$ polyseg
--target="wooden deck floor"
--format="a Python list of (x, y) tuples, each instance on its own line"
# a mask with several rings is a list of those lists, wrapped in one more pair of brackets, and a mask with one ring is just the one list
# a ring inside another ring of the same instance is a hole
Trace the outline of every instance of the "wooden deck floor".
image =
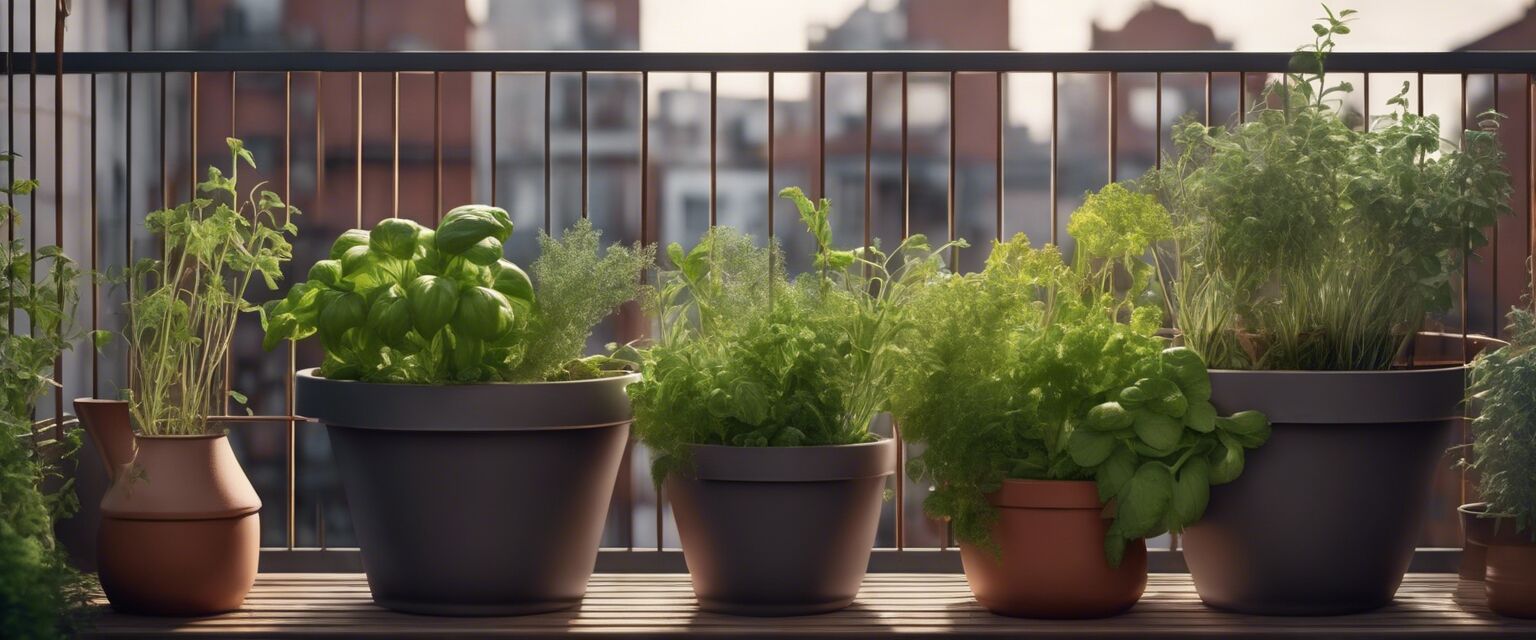
[(440, 618), (394, 613), (372, 605), (364, 578), (358, 574), (263, 574), (240, 612), (202, 619), (169, 619), (118, 615), (104, 608), (89, 621), (86, 637), (162, 637), (173, 634), (212, 637), (531, 637), (570, 634), (601, 637), (646, 637), (684, 635), (699, 637), (872, 637), (884, 635), (912, 635), (1042, 637), (1292, 637), (1471, 636), (1505, 638), (1536, 637), (1536, 622), (1498, 618), (1485, 609), (1480, 583), (1458, 583), (1454, 575), (1410, 574), (1393, 606), (1369, 614), (1319, 618), (1252, 617), (1218, 612), (1202, 606), (1185, 574), (1152, 574), (1147, 594), (1133, 610), (1116, 618), (1094, 621), (1047, 621), (1011, 619), (990, 614), (976, 605), (962, 576), (950, 574), (871, 574), (857, 603), (845, 611), (821, 616), (757, 619), (699, 613), (686, 574), (602, 574), (594, 576), (585, 603), (576, 610), (516, 618)]

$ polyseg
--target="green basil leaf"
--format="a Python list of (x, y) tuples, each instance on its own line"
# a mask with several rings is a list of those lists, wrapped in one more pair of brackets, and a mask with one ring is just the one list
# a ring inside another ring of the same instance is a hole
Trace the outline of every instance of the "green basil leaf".
[[(307, 278), (309, 282), (316, 282), (332, 288), (350, 288), (350, 283), (342, 283), (343, 270), (342, 263), (338, 260), (319, 260), (309, 270)], [(300, 290), (297, 285), (288, 294), (292, 297), (294, 290)]]
[(1183, 431), (1183, 425), (1176, 419), (1165, 415), (1143, 410), (1137, 412), (1134, 418), (1133, 428), (1138, 438), (1148, 446), (1155, 450), (1162, 451), (1168, 451), (1177, 446)]
[(1143, 538), (1162, 533), (1159, 529), (1173, 492), (1173, 478), (1168, 466), (1159, 462), (1152, 461), (1141, 464), (1117, 497), (1115, 526), (1129, 539)]
[(503, 246), (500, 240), (488, 237), (481, 240), (460, 254), (463, 259), (475, 265), (486, 266), (494, 264), (503, 257)]
[(1213, 451), (1211, 455), (1210, 484), (1214, 486), (1231, 482), (1240, 476), (1244, 468), (1244, 452), (1242, 446), (1235, 442), (1223, 442), (1223, 446)]
[(390, 218), (380, 221), (369, 233), (369, 246), (376, 253), (403, 260), (412, 258), (416, 251), (417, 237), (422, 227), (411, 220), (400, 218)]
[(429, 275), (422, 275), (411, 281), (406, 288), (406, 292), (414, 327), (423, 338), (429, 339), (447, 326), (454, 316), (459, 300), (459, 285), (451, 279)]
[(510, 235), (510, 231), (490, 210), (496, 208), (477, 205), (467, 205), (454, 209), (444, 216), (436, 231), (435, 238), (435, 245), (438, 250), (448, 255), (458, 255), (468, 250), (485, 238), (493, 238), (500, 242)]
[(1111, 455), (1097, 467), (1095, 478), (1101, 503), (1106, 503), (1118, 495), (1136, 471), (1137, 455), (1131, 449), (1121, 446), (1117, 446)]
[(1200, 433), (1210, 433), (1215, 427), (1217, 413), (1213, 405), (1207, 401), (1196, 401), (1191, 403), (1183, 419), (1183, 424), (1193, 430)]
[(1068, 445), (1068, 452), (1073, 462), (1082, 467), (1089, 468), (1095, 467), (1106, 460), (1110, 456), (1115, 444), (1114, 436), (1085, 429), (1075, 429), (1069, 438)]
[(506, 296), (516, 304), (520, 302), (524, 304), (524, 311), (528, 310), (535, 298), (531, 280), (526, 272), (517, 265), (505, 259), (498, 261), (493, 267), (495, 275), (492, 287)]
[(511, 304), (502, 293), (486, 287), (475, 286), (463, 288), (451, 323), (456, 335), (467, 336), (485, 341), (497, 341), (513, 328), (514, 313)]
[(364, 324), (367, 316), (367, 306), (364, 297), (354, 292), (344, 292), (326, 304), (317, 317), (317, 325), (323, 339), (329, 344), (334, 345), (339, 343), (346, 331)]
[(1185, 461), (1179, 471), (1173, 490), (1168, 528), (1173, 531), (1180, 531), (1185, 527), (1199, 520), (1206, 508), (1209, 500), (1210, 486), (1210, 465), (1205, 457), (1195, 456)]
[(354, 247), (361, 246), (367, 246), (370, 242), (369, 232), (361, 229), (349, 229), (338, 237), (330, 248), (328, 258), (332, 260), (340, 260), (347, 251)]
[(1107, 432), (1119, 431), (1132, 425), (1133, 419), (1132, 413), (1128, 411), (1118, 402), (1104, 402), (1090, 409), (1083, 424), (1094, 431)]

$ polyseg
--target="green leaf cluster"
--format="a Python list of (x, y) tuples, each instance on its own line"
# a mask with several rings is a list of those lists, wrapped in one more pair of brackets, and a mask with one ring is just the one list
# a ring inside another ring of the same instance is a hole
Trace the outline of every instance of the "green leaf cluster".
[(540, 234), (541, 257), (532, 265), (533, 277), (504, 257), (503, 245), (515, 228), (504, 209), (482, 205), (464, 205), (446, 213), (434, 231), (407, 219), (384, 219), (370, 230), (352, 229), (334, 242), (328, 259), (313, 264), (308, 278), (262, 309), (266, 347), (318, 334), (326, 352), (319, 373), (333, 379), (422, 384), (508, 382), (591, 378), (614, 375), (623, 363), (604, 357), (578, 359), (593, 326), (640, 291), (639, 276), (652, 261), (652, 249), (614, 245), (604, 255), (599, 246), (600, 233), (583, 219), (558, 239)]
[(1503, 348), (1481, 352), (1471, 365), (1468, 392), (1478, 415), (1471, 423), (1472, 439), (1470, 455), (1462, 455), (1461, 465), (1476, 471), (1478, 495), (1489, 504), (1489, 514), (1512, 518), (1517, 532), (1528, 532), (1536, 541), (1536, 316), (1530, 308), (1516, 307), (1507, 314), (1509, 344)]
[[(68, 638), (74, 608), (86, 603), (91, 580), (73, 569), (53, 533), (54, 522), (75, 512), (73, 486), (57, 466), (79, 449), (79, 432), (72, 430), (57, 441), (53, 426), (38, 432), (32, 420), (36, 399), (58, 384), (50, 377), (55, 363), (76, 336), (71, 320), (78, 301), (76, 283), (80, 271), (58, 246), (41, 246), (29, 251), (21, 239), (0, 244), (0, 360), (0, 638)], [(0, 228), (18, 224), (16, 212), (8, 203), (10, 197), (30, 194), (38, 187), (36, 181), (22, 180), (0, 187)], [(14, 161), (15, 154), (0, 153), (0, 165)]]
[(1408, 107), (1408, 83), (1389, 102), (1394, 108), (1357, 131), (1341, 103), (1352, 88), (1348, 83), (1329, 85), (1323, 69), (1336, 35), (1348, 34), (1351, 11), (1331, 12), (1315, 27), (1316, 41), (1298, 50), (1285, 81), (1273, 83), (1243, 123), (1217, 128), (1186, 120), (1173, 131), (1178, 151), (1142, 180), (1141, 189), (1158, 195), (1174, 214), (1175, 241), (1161, 247), (1168, 268), (1164, 290), (1182, 339), (1213, 367), (1242, 369), (1369, 370), (1390, 368), (1430, 313), (1448, 311), (1465, 256), (1488, 242), (1482, 232), (1508, 211), (1511, 190), (1497, 138), (1499, 114), (1484, 113), (1475, 129), (1465, 131), (1459, 146), (1439, 137), (1439, 117), (1419, 115)]
[(1268, 439), (1268, 420), (1253, 411), (1221, 418), (1210, 403), (1211, 385), (1202, 359), (1186, 348), (1170, 348), (1158, 334), (1162, 316), (1159, 304), (1138, 302), (1150, 298), (1150, 267), (1140, 259), (1170, 232), (1166, 213), (1154, 200), (1113, 187), (1089, 196), (1083, 210), (1074, 215), (1079, 251), (1070, 267), (1052, 244), (1036, 249), (1023, 234), (994, 246), (983, 272), (949, 276), (917, 293), (911, 303), (911, 337), (892, 385), (892, 411), (907, 438), (924, 448), (909, 464), (909, 475), (935, 484), (924, 506), (930, 515), (951, 520), (957, 538), (996, 551), (991, 531), (998, 515), (986, 498), (1008, 479), (1081, 480), (1097, 482), (1100, 499), (1116, 514), (1105, 541), (1106, 560), (1118, 566), (1127, 541), (1182, 529), (1202, 516), (1211, 485), (1230, 481), (1241, 473), (1245, 451)]
[(831, 206), (825, 199), (813, 203), (796, 187), (780, 193), (794, 202), (817, 247), (812, 270), (792, 280), (783, 274), (784, 258), (777, 244), (759, 248), (749, 236), (727, 227), (712, 227), (690, 251), (676, 244), (667, 247), (672, 269), (660, 272), (650, 306), (661, 322), (656, 343), (640, 351), (643, 379), (627, 387), (634, 404), (636, 435), (654, 451), (653, 475), (658, 484), (672, 471), (687, 468), (689, 444), (745, 446), (809, 446), (850, 444), (872, 440), (868, 424), (886, 405), (897, 359), (913, 328), (910, 317), (918, 291), (937, 280), (943, 268), (939, 255), (953, 244), (933, 249), (922, 235), (910, 237), (888, 255), (877, 246), (839, 250), (831, 240)]
[(276, 291), (282, 265), (293, 256), (289, 237), (298, 233), (292, 218), (300, 213), (260, 183), (243, 194), (238, 183), (241, 163), (255, 169), (254, 158), (239, 139), (227, 138), (232, 163), (229, 175), (212, 165), (197, 190), (201, 196), (172, 208), (149, 213), (145, 226), (162, 241), (162, 257), (139, 260), (125, 275), (130, 290), (126, 336), (134, 369), (132, 389), (125, 390), (135, 424), (145, 434), (187, 435), (208, 432), (210, 416), (224, 413), (228, 400), (242, 401), (238, 392), (227, 392), (226, 363), (239, 315), (260, 310), (245, 297), (253, 282)]

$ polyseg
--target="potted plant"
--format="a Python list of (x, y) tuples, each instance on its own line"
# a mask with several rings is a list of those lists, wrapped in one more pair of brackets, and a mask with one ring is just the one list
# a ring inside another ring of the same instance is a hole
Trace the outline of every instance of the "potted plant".
[(1249, 411), (1222, 418), (1210, 402), (1211, 384), (1199, 356), (1158, 336), (1162, 305), (1148, 298), (1153, 267), (1143, 260), (1152, 243), (1172, 236), (1167, 212), (1152, 198), (1113, 184), (1088, 197), (1069, 224), (1077, 246), (1069, 266), (1053, 244), (1034, 249), (1022, 234), (994, 246), (983, 272), (951, 276), (917, 294), (911, 304), (914, 336), (896, 377), (891, 409), (909, 440), (923, 449), (908, 465), (912, 477), (935, 485), (924, 504), (929, 515), (951, 521), (966, 574), (977, 601), (996, 614), (1043, 618), (1086, 618), (1113, 615), (1134, 605), (1148, 580), (1145, 538), (1181, 530), (1201, 517), (1212, 485), (1230, 482), (1242, 472), (1246, 450), (1264, 443), (1270, 428), (1263, 415)]
[(866, 570), (888, 477), (895, 473), (895, 441), (872, 434), (868, 425), (885, 403), (896, 354), (909, 328), (907, 316), (913, 294), (941, 271), (938, 253), (922, 236), (912, 236), (888, 255), (874, 246), (842, 251), (832, 246), (829, 202), (812, 203), (796, 187), (780, 192), (795, 203), (816, 244), (814, 268), (792, 281), (783, 274), (783, 257), (776, 244), (758, 248), (748, 236), (727, 227), (712, 227), (690, 252), (675, 244), (667, 249), (675, 270), (660, 273), (653, 305), (662, 326), (656, 344), (643, 351), (643, 377), (628, 389), (635, 406), (637, 436), (654, 451), (653, 476), (671, 502), (696, 595), (703, 610), (749, 615), (799, 615), (837, 610), (853, 601)]
[(1407, 86), (1388, 102), (1395, 108), (1360, 131), (1351, 127), (1340, 102), (1351, 86), (1326, 84), (1323, 65), (1354, 12), (1327, 13), (1312, 44), (1299, 49), (1285, 83), (1274, 83), (1243, 124), (1212, 128), (1186, 122), (1174, 132), (1180, 151), (1142, 183), (1162, 196), (1174, 215), (1176, 232), (1163, 263), (1174, 322), (1183, 343), (1211, 365), (1212, 402), (1218, 409), (1255, 408), (1275, 423), (1270, 443), (1252, 456), (1241, 479), (1213, 491), (1205, 518), (1182, 536), (1184, 555), (1201, 598), (1210, 605), (1240, 612), (1289, 615), (1337, 614), (1372, 609), (1390, 602), (1413, 554), (1434, 468), (1461, 413), (1465, 373), (1463, 366), (1411, 367), (1411, 350), (1458, 353), (1449, 336), (1421, 333), (1426, 314), (1449, 311), (1464, 256), (1486, 243), (1481, 231), (1509, 210), (1510, 185), (1496, 137), (1496, 114), (1486, 114), (1477, 129), (1466, 131), (1460, 148), (1440, 138), (1440, 121), (1408, 109)]
[(653, 249), (616, 245), (601, 252), (598, 232), (584, 219), (557, 239), (540, 235), (541, 254), (528, 274), (503, 257), (503, 244), (514, 228), (505, 210), (471, 204), (448, 212), (434, 231), (404, 219), (386, 219), (369, 230), (347, 230), (299, 284), (264, 309), (267, 347), (318, 333), (325, 352), (320, 367), (296, 372), (296, 412), (325, 423), (346, 493), (374, 601), (406, 612), (449, 615), (513, 615), (563, 609), (581, 602), (593, 565), (627, 437), (631, 415), (624, 387), (637, 378), (609, 356), (580, 357), (593, 326), (639, 292), (641, 272), (652, 261)]
[(254, 581), (259, 553), (259, 499), (235, 457), (226, 435), (210, 419), (224, 413), (229, 399), (243, 403), (243, 395), (226, 388), (226, 361), (238, 316), (255, 308), (244, 296), (254, 282), (275, 290), (282, 263), (292, 255), (287, 236), (297, 232), (291, 217), (298, 212), (259, 186), (243, 194), (237, 189), (241, 162), (255, 168), (253, 158), (240, 141), (230, 137), (231, 174), (211, 166), (195, 200), (147, 216), (147, 227), (164, 241), (162, 259), (144, 259), (126, 271), (129, 294), (126, 338), (132, 365), (132, 388), (124, 390), (125, 400), (75, 399), (76, 412), (105, 460), (112, 483), (101, 502), (102, 517), (98, 537), (98, 566), (102, 587), (115, 610), (162, 615), (205, 615), (238, 609)]
[[(71, 420), (33, 421), (36, 399), (58, 383), (50, 377), (55, 363), (75, 337), (71, 322), (78, 299), (74, 283), (80, 272), (58, 246), (39, 246), (30, 251), (20, 239), (0, 244), (0, 355), (0, 453), (0, 552), (0, 636), (11, 638), (70, 638), (73, 610), (89, 601), (91, 581), (71, 566), (67, 553), (54, 534), (54, 524), (74, 512), (73, 494), (60, 480), (80, 443), (78, 431), (68, 428)], [(0, 186), (0, 195), (25, 196), (38, 186), (34, 180), (23, 180)], [(14, 208), (0, 201), (0, 229), (17, 224)], [(14, 161), (15, 154), (0, 153), (0, 165)]]
[(1536, 316), (1530, 308), (1513, 308), (1508, 315), (1509, 346), (1479, 355), (1470, 366), (1468, 393), (1478, 406), (1478, 415), (1472, 422), (1471, 454), (1460, 460), (1463, 466), (1476, 471), (1478, 494), (1485, 502), (1461, 506), (1467, 544), (1476, 560), (1487, 564), (1478, 566), (1476, 579), (1483, 579), (1490, 609), (1502, 615), (1526, 618), (1536, 617), (1536, 515), (1536, 442), (1536, 339)]

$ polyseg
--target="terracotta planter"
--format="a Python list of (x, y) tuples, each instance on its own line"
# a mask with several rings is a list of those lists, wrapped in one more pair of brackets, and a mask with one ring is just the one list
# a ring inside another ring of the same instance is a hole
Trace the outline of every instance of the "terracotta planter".
[[(1488, 516), (1486, 503), (1475, 503), (1459, 507), (1465, 529), (1467, 547), (1485, 561), (1485, 576), (1476, 579), (1483, 580), (1489, 608), (1500, 615), (1523, 618), (1536, 618), (1536, 541), (1531, 530), (1517, 531), (1515, 521), (1511, 518), (1496, 515)], [(1463, 551), (1463, 568), (1466, 568), (1467, 551)]]
[(1074, 619), (1112, 616), (1130, 608), (1141, 598), (1147, 583), (1147, 554), (1144, 540), (1129, 542), (1121, 566), (1112, 569), (1105, 560), (1104, 539), (1110, 522), (1103, 517), (1095, 482), (1085, 481), (1005, 480), (1002, 489), (988, 497), (1000, 514), (992, 533), (1001, 555), (996, 555), (962, 540), (960, 550), (966, 578), (979, 603), (994, 613), (1017, 617)]
[(1234, 482), (1213, 488), (1205, 516), (1182, 535), (1184, 555), (1199, 595), (1210, 606), (1246, 613), (1278, 615), (1325, 615), (1366, 611), (1390, 603), (1413, 556), (1432, 479), (1462, 411), (1465, 367), (1454, 367), (1364, 372), (1211, 371), (1214, 405), (1222, 413), (1251, 408), (1264, 412), (1273, 423), (1273, 435), (1265, 445), (1248, 453), (1244, 473)]
[(377, 604), (400, 611), (441, 615), (518, 615), (565, 609), (579, 604), (596, 561), (597, 552), (632, 418), (625, 386), (639, 378), (634, 375), (586, 381), (521, 384), (423, 385), (379, 384), (324, 379), (307, 370), (296, 374), (297, 412), (325, 423), (344, 487), (372, 594)]
[(778, 616), (822, 613), (844, 608), (855, 599), (866, 571), (877, 527), (887, 478), (895, 473), (897, 447), (892, 439), (862, 444), (814, 447), (740, 447), (701, 445), (692, 447), (692, 469), (687, 473), (672, 473), (665, 481), (666, 496), (671, 500), (685, 558), (701, 610), (741, 615)]
[(198, 616), (238, 610), (255, 579), (259, 555), (259, 498), (237, 462), (226, 435), (174, 436), (135, 436), (126, 402), (82, 398), (74, 401), (77, 414), (102, 455), (112, 482), (101, 502), (97, 560), (102, 588), (113, 608), (122, 612), (155, 615)]
[(1486, 517), (1487, 503), (1480, 502), (1460, 506), (1458, 511), (1464, 536), (1464, 545), (1461, 556), (1458, 571), (1459, 578), (1475, 581), (1481, 581), (1485, 579), (1487, 548), (1488, 540), (1493, 537), (1496, 518)]

